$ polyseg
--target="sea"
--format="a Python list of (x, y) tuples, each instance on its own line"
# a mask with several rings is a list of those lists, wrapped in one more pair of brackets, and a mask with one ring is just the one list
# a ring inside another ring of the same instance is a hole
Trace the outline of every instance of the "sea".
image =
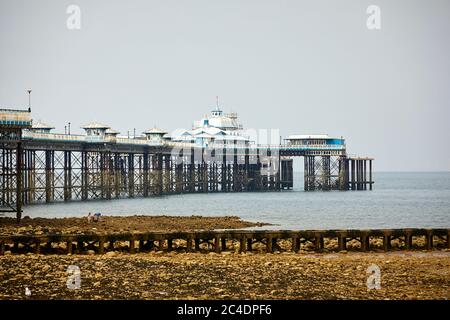
[(373, 191), (314, 191), (304, 192), (303, 187), (303, 172), (294, 172), (294, 190), (285, 191), (229, 193), (183, 194), (144, 198), (104, 200), (79, 201), (29, 205), (24, 207), (24, 216), (54, 218), (87, 216), (88, 212), (99, 212), (103, 215), (119, 216), (134, 215), (163, 215), (186, 216), (196, 215), (207, 216), (238, 216), (247, 221), (272, 223), (272, 225), (259, 228), (266, 229), (301, 230), (317, 229), (406, 228), (450, 228), (450, 172), (415, 173), (375, 172)]

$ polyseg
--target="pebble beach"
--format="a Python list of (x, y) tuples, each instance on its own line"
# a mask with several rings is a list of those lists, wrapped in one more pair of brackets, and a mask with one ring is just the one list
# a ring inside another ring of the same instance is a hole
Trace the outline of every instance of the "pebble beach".
[[(115, 250), (102, 255), (94, 255), (92, 251), (81, 254), (17, 254), (7, 251), (4, 256), (0, 256), (0, 299), (408, 299), (450, 299), (450, 251), (444, 248), (431, 251), (414, 250), (408, 251), (398, 249), (391, 252), (385, 252), (376, 248), (369, 252), (359, 252), (350, 245), (348, 251), (333, 252), (334, 243), (329, 242), (323, 253), (312, 252), (306, 247), (298, 253), (279, 251), (269, 255), (256, 247), (255, 252), (239, 253), (237, 245), (230, 244), (228, 250), (218, 254), (205, 250), (201, 253), (186, 253), (182, 249), (169, 252), (155, 251), (131, 254), (126, 250)], [(99, 222), (89, 222), (84, 218), (41, 219), (24, 219), (19, 226), (10, 218), (0, 218), (0, 233), (5, 235), (24, 234), (71, 233), (75, 234), (159, 231), (184, 231), (247, 228), (265, 226), (261, 221), (257, 223), (244, 221), (237, 217), (209, 217), (132, 216), (128, 217), (102, 217)], [(381, 276), (380, 287), (375, 290), (367, 287), (368, 267), (374, 265), (379, 268)], [(69, 265), (80, 269), (80, 287), (75, 290), (67, 287)]]

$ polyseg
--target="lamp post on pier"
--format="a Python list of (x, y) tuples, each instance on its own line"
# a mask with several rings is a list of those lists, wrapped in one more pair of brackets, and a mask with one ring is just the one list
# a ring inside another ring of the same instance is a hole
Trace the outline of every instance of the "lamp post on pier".
[(28, 95), (28, 112), (31, 112), (31, 95), (32, 89), (27, 89)]

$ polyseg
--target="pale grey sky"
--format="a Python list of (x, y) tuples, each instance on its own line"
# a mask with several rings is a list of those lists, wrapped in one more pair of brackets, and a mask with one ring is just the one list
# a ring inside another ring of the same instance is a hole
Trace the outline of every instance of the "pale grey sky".
[[(0, 0), (0, 107), (26, 107), (27, 101), (26, 88), (32, 87), (33, 118), (54, 124), (61, 133), (69, 120), (72, 124), (72, 132), (80, 132), (79, 126), (94, 120), (106, 123), (125, 134), (135, 128), (140, 132), (154, 125), (170, 130), (190, 127), (192, 122), (210, 111), (218, 94), (224, 111), (237, 111), (245, 128), (279, 128), (282, 135), (324, 133), (345, 136), (349, 153), (374, 156), (376, 171), (411, 171), (450, 170), (450, 0), (346, 0), (342, 1), (328, 0), (160, 0), (124, 1), (100, 0), (46, 1)], [(72, 3), (81, 8), (81, 30), (68, 30), (66, 9)], [(367, 30), (367, 7), (373, 4), (381, 7), (381, 30)]]

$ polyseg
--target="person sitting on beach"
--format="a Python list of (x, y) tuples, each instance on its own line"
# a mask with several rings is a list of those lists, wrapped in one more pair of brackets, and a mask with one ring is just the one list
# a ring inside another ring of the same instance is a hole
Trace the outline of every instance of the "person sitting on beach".
[(87, 217), (88, 223), (91, 223), (93, 219), (93, 215), (92, 217), (91, 213), (90, 211)]
[(99, 222), (100, 220), (101, 213), (95, 213), (93, 217), (93, 221), (95, 222)]

